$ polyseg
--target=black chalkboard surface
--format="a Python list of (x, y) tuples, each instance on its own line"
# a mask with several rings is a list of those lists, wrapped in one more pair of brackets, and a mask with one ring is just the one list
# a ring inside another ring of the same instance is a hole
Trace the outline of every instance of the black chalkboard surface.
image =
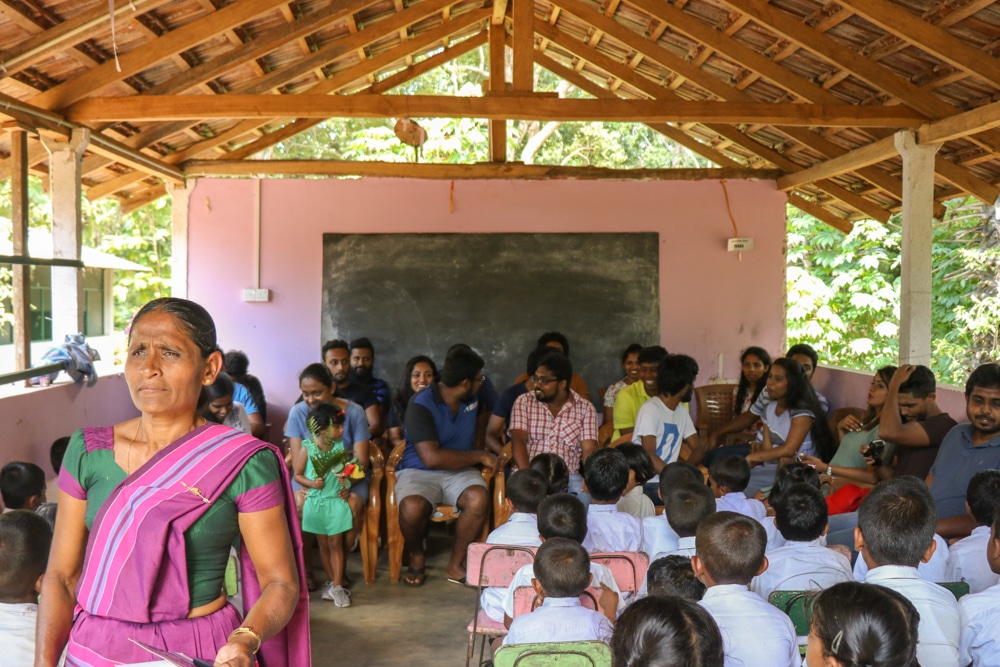
[(584, 377), (596, 402), (598, 389), (621, 378), (620, 353), (629, 343), (654, 344), (660, 341), (658, 233), (574, 233), (570, 234), (324, 234), (323, 295), (321, 333), (323, 340), (369, 336), (376, 348), (376, 374), (397, 388), (407, 360), (417, 354), (428, 354), (441, 366), (446, 351), (453, 343), (468, 343), (486, 359), (485, 372), (501, 392), (524, 370), (527, 355), (543, 332), (557, 330), (568, 336), (574, 370)]

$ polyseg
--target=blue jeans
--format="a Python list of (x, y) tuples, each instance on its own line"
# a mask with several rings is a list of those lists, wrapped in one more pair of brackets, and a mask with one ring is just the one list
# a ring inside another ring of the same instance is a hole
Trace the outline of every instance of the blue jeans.
[(854, 533), (858, 523), (858, 512), (851, 512), (842, 514), (830, 515), (828, 521), (827, 544), (843, 544), (853, 551), (855, 546), (854, 539)]
[(589, 507), (591, 500), (590, 495), (583, 491), (583, 480), (582, 475), (575, 473), (569, 473), (569, 485), (568, 489), (570, 493), (578, 497), (583, 503), (585, 507)]

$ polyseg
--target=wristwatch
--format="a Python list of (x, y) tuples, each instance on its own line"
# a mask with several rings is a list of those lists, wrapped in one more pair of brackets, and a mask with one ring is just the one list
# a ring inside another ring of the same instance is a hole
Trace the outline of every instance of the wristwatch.
[(828, 465), (827, 469), (826, 470), (826, 475), (832, 477), (833, 475), (832, 465)]

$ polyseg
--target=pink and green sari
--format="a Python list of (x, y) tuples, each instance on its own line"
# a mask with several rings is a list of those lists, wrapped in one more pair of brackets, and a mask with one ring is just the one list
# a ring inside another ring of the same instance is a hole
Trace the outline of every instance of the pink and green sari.
[[(152, 656), (128, 640), (133, 638), (157, 647), (212, 661), (232, 630), (242, 623), (237, 610), (229, 604), (213, 614), (187, 620), (190, 602), (184, 533), (229, 486), (252, 455), (266, 448), (281, 459), (275, 447), (238, 431), (220, 425), (206, 425), (191, 432), (162, 450), (118, 485), (98, 511), (90, 533), (82, 573), (78, 583), (76, 617), (70, 635), (65, 665), (69, 667), (101, 667), (150, 661)], [(308, 596), (303, 577), (302, 545), (287, 472), (282, 463), (280, 483), (300, 581), (299, 603), (287, 628), (264, 643), (257, 657), (261, 667), (294, 667), (310, 665)], [(245, 609), (251, 609), (261, 593), (250, 556), (243, 546), (240, 559)], [(110, 429), (84, 429), (89, 451), (91, 439), (108, 443)], [(78, 483), (68, 474), (60, 479), (61, 487), (75, 497), (85, 490), (63, 487)]]

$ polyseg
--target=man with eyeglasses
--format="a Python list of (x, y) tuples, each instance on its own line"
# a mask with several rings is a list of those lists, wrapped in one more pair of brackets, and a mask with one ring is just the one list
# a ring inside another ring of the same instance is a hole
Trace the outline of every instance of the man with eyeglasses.
[(519, 469), (527, 469), (530, 459), (541, 453), (553, 453), (563, 458), (570, 473), (570, 493), (582, 492), (581, 464), (597, 447), (597, 414), (593, 405), (569, 387), (573, 373), (571, 361), (562, 353), (554, 350), (541, 358), (532, 378), (533, 391), (519, 396), (515, 402), (511, 413), (509, 430), (512, 444), (512, 460)]

